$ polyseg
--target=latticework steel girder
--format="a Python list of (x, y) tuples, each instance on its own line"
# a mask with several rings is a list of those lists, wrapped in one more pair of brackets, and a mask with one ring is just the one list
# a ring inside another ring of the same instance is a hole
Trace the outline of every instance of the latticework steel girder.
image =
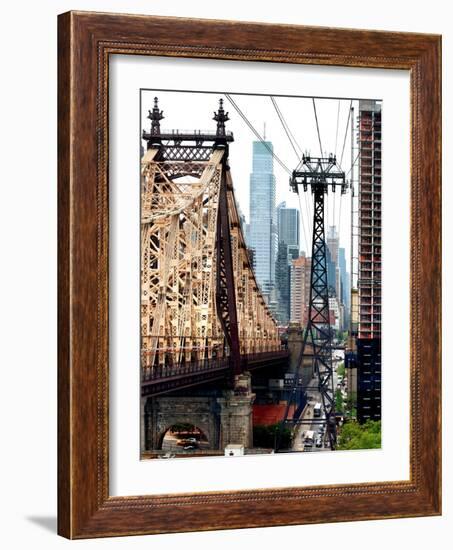
[(227, 356), (231, 353), (224, 322), (220, 321), (216, 298), (219, 294), (217, 276), (219, 269), (217, 253), (218, 239), (218, 226), (222, 185), (226, 185), (227, 218), (230, 240), (238, 334), (241, 355), (280, 349), (277, 327), (260, 292), (252, 271), (239, 221), (230, 173), (226, 168), (223, 149), (214, 149), (208, 161), (159, 160), (159, 148), (150, 148), (142, 158), (141, 265), (141, 320), (142, 366), (148, 374), (155, 367), (183, 365)]
[[(322, 423), (326, 425), (330, 448), (335, 449), (336, 439), (335, 396), (333, 382), (332, 349), (332, 332), (329, 316), (329, 300), (327, 276), (326, 249), (324, 222), (324, 198), (327, 194), (330, 186), (332, 191), (339, 186), (342, 194), (346, 192), (347, 186), (344, 173), (338, 165), (335, 156), (313, 158), (304, 155), (297, 170), (293, 171), (290, 184), (294, 191), (298, 193), (301, 185), (306, 192), (310, 186), (314, 199), (313, 232), (309, 311), (308, 320), (291, 390), (288, 397), (281, 428), (288, 422), (295, 424), (299, 422), (305, 400), (303, 396), (309, 390), (316, 389), (320, 396), (325, 417)], [(311, 344), (314, 367), (314, 373), (317, 378), (317, 387), (305, 387), (300, 383), (299, 374), (306, 352), (307, 344)], [(280, 429), (276, 450), (279, 449), (282, 429)], [(294, 411), (290, 419), (289, 412), (294, 405)]]

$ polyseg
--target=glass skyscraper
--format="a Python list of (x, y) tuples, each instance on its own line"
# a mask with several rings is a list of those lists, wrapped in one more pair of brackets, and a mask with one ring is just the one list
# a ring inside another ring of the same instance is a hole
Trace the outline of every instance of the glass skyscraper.
[(298, 208), (286, 208), (286, 203), (284, 201), (278, 205), (277, 210), (278, 232), (278, 239), (279, 243), (284, 243), (289, 246), (296, 246), (299, 248), (300, 231), (299, 212)]
[(290, 268), (292, 260), (299, 258), (299, 235), (300, 231), (299, 220), (299, 211), (295, 208), (286, 208), (286, 203), (282, 202), (277, 207), (278, 245), (278, 254), (276, 262), (276, 287), (278, 299), (277, 318), (280, 325), (284, 326), (289, 322), (291, 297), (290, 290)]
[(276, 184), (273, 169), (273, 144), (269, 141), (254, 141), (253, 146), (253, 157), (252, 172), (250, 176), (250, 212), (249, 245), (254, 251), (254, 269), (257, 280), (264, 295), (268, 297), (275, 283), (275, 268), (278, 245), (275, 199), (276, 193)]
[(341, 247), (339, 249), (339, 265), (341, 277), (342, 289), (341, 301), (345, 304), (346, 308), (349, 309), (350, 288), (349, 287), (349, 275), (346, 268), (346, 262), (345, 249)]

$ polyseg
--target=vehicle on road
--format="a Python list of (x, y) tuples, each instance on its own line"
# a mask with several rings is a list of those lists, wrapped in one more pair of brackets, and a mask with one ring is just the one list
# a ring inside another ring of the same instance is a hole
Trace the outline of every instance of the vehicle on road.
[(195, 438), (184, 438), (186, 439), (178, 440), (177, 445), (183, 447), (184, 449), (192, 447), (195, 448), (199, 448), (199, 443), (197, 439)]
[(322, 406), (320, 402), (317, 402), (314, 407), (314, 417), (320, 417), (321, 415), (321, 408)]
[(306, 430), (303, 435), (303, 439), (304, 447), (312, 447), (314, 443), (314, 431), (310, 430)]

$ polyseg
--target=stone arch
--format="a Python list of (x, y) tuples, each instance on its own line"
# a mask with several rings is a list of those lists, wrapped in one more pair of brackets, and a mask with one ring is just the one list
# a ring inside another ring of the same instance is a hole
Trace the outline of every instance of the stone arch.
[(196, 424), (192, 420), (184, 419), (178, 419), (177, 421), (173, 422), (166, 427), (158, 432), (157, 437), (157, 449), (161, 450), (165, 436), (173, 426), (180, 424), (186, 424), (192, 426), (200, 431), (206, 439), (211, 446), (212, 443), (209, 436), (209, 425), (202, 427)]
[(219, 425), (220, 421), (216, 399), (212, 397), (201, 396), (193, 397), (181, 397), (160, 396), (162, 397), (148, 398), (145, 407), (145, 432), (146, 450), (156, 450), (162, 448), (162, 442), (165, 435), (169, 428), (175, 424), (187, 423), (197, 427), (206, 437), (209, 442), (209, 447), (215, 449), (219, 447)]

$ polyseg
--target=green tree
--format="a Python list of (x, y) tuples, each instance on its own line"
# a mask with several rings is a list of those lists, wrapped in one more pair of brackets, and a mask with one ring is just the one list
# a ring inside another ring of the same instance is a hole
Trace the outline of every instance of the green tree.
[(368, 420), (365, 424), (360, 424), (355, 421), (349, 421), (344, 424), (339, 435), (339, 440), (337, 446), (337, 450), (366, 449), (375, 449), (381, 447), (381, 422)]
[(337, 370), (337, 374), (338, 376), (342, 376), (344, 379), (345, 371), (345, 367), (344, 362), (340, 362), (338, 365)]
[(348, 395), (345, 406), (345, 415), (351, 418), (355, 418), (357, 415), (356, 407), (357, 399), (357, 393), (352, 391), (349, 395), (349, 392)]
[(335, 392), (335, 410), (340, 413), (343, 413), (344, 411), (343, 399), (341, 390), (337, 389)]
[[(280, 428), (280, 424), (271, 425), (257, 425), (253, 427), (253, 443), (254, 447), (269, 448), (275, 448), (276, 442), (278, 438), (278, 432)], [(280, 447), (283, 449), (288, 449), (291, 445), (291, 430), (285, 427), (282, 432), (280, 442)]]

